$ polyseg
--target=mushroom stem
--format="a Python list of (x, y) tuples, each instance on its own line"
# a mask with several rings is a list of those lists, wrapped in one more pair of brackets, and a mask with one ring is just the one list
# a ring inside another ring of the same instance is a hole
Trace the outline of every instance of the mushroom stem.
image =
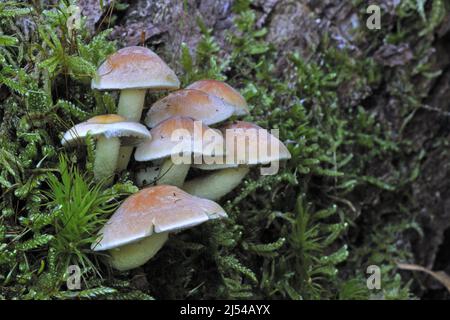
[[(146, 89), (127, 89), (121, 91), (118, 108), (118, 114), (126, 118), (131, 121), (139, 122), (140, 121), (144, 104), (146, 92)], [(122, 171), (126, 169), (133, 151), (134, 147), (126, 146), (120, 147), (119, 156), (117, 167), (117, 171)]]
[(120, 172), (126, 169), (130, 160), (134, 147), (132, 146), (124, 146), (120, 147), (117, 166), (117, 171)]
[(170, 157), (164, 161), (159, 172), (158, 180), (157, 181), (157, 185), (171, 185), (175, 186), (180, 187), (182, 186), (190, 168), (190, 164), (174, 164)]
[(106, 184), (111, 184), (113, 177), (117, 164), (120, 146), (120, 139), (116, 137), (111, 137), (99, 136), (97, 140), (95, 155), (94, 168), (94, 175), (95, 179), (100, 180), (104, 179)]
[(182, 189), (192, 195), (212, 200), (217, 200), (229, 193), (240, 184), (243, 179), (249, 172), (249, 168), (245, 167), (241, 167), (237, 168), (231, 168), (219, 170), (216, 172), (188, 181), (183, 185)]
[(121, 91), (119, 100), (118, 109), (118, 114), (126, 118), (131, 121), (139, 122), (141, 118), (146, 93), (146, 89), (127, 89)]
[(168, 232), (161, 233), (154, 233), (150, 236), (143, 239), (137, 242), (133, 243), (109, 250), (111, 257), (111, 265), (116, 269), (122, 271), (129, 270), (143, 265), (157, 253), (168, 239)]

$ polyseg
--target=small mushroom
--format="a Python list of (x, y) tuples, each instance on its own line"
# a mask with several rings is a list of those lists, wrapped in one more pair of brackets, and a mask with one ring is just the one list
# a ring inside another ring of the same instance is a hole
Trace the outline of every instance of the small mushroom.
[(94, 165), (94, 175), (97, 180), (101, 180), (106, 179), (106, 183), (110, 183), (117, 165), (119, 151), (121, 143), (124, 145), (135, 145), (151, 137), (150, 133), (144, 125), (137, 123), (128, 121), (123, 117), (112, 113), (107, 115), (102, 115), (91, 118), (85, 122), (76, 125), (67, 131), (64, 135), (61, 142), (63, 146), (71, 146), (84, 143), (85, 139), (88, 134), (96, 138), (96, 149)]
[(225, 102), (221, 99), (217, 97), (198, 90), (188, 89), (183, 89), (172, 93), (154, 103), (148, 112), (145, 121), (148, 127), (152, 128), (161, 122), (173, 116), (181, 116), (190, 117), (194, 119), (202, 121), (206, 125), (212, 125), (223, 121), (232, 116), (235, 110), (235, 107)]
[(94, 251), (110, 250), (112, 267), (122, 271), (132, 269), (143, 265), (159, 251), (168, 238), (168, 234), (198, 225), (208, 220), (227, 217), (226, 213), (216, 202), (192, 196), (176, 187), (162, 185), (146, 188), (127, 198), (100, 231), (98, 241), (91, 246)]
[[(242, 121), (238, 121), (231, 124), (226, 125), (221, 128), (222, 133), (226, 141), (226, 154), (221, 164), (206, 164), (194, 165), (194, 167), (205, 170), (215, 170), (217, 171), (188, 181), (183, 185), (182, 189), (191, 194), (212, 200), (218, 200), (236, 187), (248, 173), (250, 165), (266, 164), (275, 161), (290, 159), (291, 156), (288, 150), (281, 141), (264, 129), (252, 123)], [(226, 159), (230, 154), (240, 156), (244, 155), (244, 159), (240, 158), (236, 159)], [(259, 152), (260, 147), (271, 149), (270, 154)], [(239, 145), (233, 138), (240, 137), (245, 145)], [(274, 153), (274, 149), (279, 151)]]
[(118, 108), (118, 114), (123, 116), (130, 120), (138, 122), (141, 117), (145, 96), (147, 89), (156, 91), (165, 89), (174, 90), (179, 89), (180, 83), (176, 75), (158, 55), (148, 48), (136, 46), (131, 46), (119, 50), (107, 58), (107, 59), (98, 69), (96, 77), (92, 81), (92, 88), (100, 90), (121, 90)]
[[(186, 117), (176, 116), (165, 120), (159, 124), (150, 131), (153, 139), (140, 144), (137, 148), (135, 154), (136, 161), (152, 161), (160, 159), (165, 159), (160, 169), (156, 184), (169, 184), (181, 187), (190, 168), (192, 157), (220, 155), (223, 154), (223, 140), (222, 136), (217, 130), (211, 129), (199, 121), (197, 122), (191, 118)], [(172, 158), (181, 154), (186, 157), (189, 156), (189, 159), (181, 159), (181, 163), (173, 163)], [(155, 174), (151, 170), (148, 177), (140, 175), (140, 179), (150, 181)]]
[[(92, 81), (91, 85), (93, 89), (104, 90), (121, 90), (117, 113), (131, 121), (139, 122), (141, 117), (144, 104), (145, 96), (147, 90), (157, 91), (162, 90), (175, 90), (179, 88), (180, 83), (176, 75), (158, 55), (148, 48), (137, 46), (131, 46), (119, 50), (115, 53), (108, 57), (106, 61), (99, 67), (96, 75)], [(120, 152), (119, 163), (119, 171), (125, 169), (129, 161), (133, 148), (127, 147), (123, 147)]]
[(186, 89), (194, 89), (199, 90), (218, 97), (227, 103), (235, 107), (235, 111), (234, 114), (238, 116), (243, 116), (249, 114), (249, 111), (247, 103), (243, 96), (235, 89), (229, 85), (224, 82), (210, 79), (211, 80), (200, 80), (193, 83), (189, 85)]

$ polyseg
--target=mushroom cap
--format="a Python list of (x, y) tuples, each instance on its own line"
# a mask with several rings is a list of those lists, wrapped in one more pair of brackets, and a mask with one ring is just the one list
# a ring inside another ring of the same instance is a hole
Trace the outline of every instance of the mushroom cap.
[[(264, 164), (274, 161), (286, 160), (291, 158), (291, 154), (284, 144), (276, 137), (268, 132), (266, 129), (262, 128), (255, 124), (243, 121), (238, 121), (224, 125), (220, 129), (226, 142), (225, 141), (226, 154), (230, 155), (230, 145), (233, 149), (235, 157), (245, 153), (245, 158), (244, 163), (230, 163), (228, 167), (232, 167), (241, 164), (249, 165)], [(238, 143), (239, 139), (244, 139), (245, 144), (243, 146)], [(200, 167), (207, 165), (200, 165)]]
[(189, 85), (186, 89), (194, 89), (199, 90), (218, 97), (227, 103), (232, 105), (236, 108), (234, 114), (240, 116), (246, 115), (250, 113), (248, 107), (247, 103), (243, 96), (235, 89), (226, 83), (221, 81), (215, 80), (200, 80), (193, 83)]
[(193, 196), (176, 187), (167, 185), (161, 185), (143, 189), (127, 198), (112, 216), (99, 233), (101, 240), (92, 245), (92, 249), (96, 251), (106, 250), (118, 247), (138, 241), (155, 233), (170, 232), (188, 228), (202, 223), (208, 220), (226, 217), (228, 216), (221, 206), (212, 201)]
[(144, 125), (134, 122), (129, 121), (125, 118), (121, 116), (113, 114), (106, 114), (93, 117), (82, 123), (76, 125), (67, 131), (64, 135), (61, 141), (63, 146), (69, 145), (68, 146), (85, 143), (84, 142), (85, 137), (89, 134), (95, 137), (103, 135), (108, 138), (111, 137), (120, 137), (125, 145), (134, 145), (151, 138), (150, 132), (148, 130)]
[[(200, 121), (195, 121), (193, 118), (176, 116), (165, 120), (151, 130), (152, 140), (146, 141), (138, 146), (135, 152), (135, 159), (138, 161), (147, 161), (165, 158), (182, 152), (186, 154), (190, 153), (198, 156), (202, 155), (209, 156), (213, 155), (207, 149), (215, 150), (214, 146), (221, 150), (219, 154), (223, 154), (223, 149), (224, 143), (223, 138), (219, 130), (211, 129)], [(176, 133), (184, 138), (184, 134), (189, 135), (190, 139), (190, 143), (183, 143), (180, 148), (180, 140), (171, 139)], [(211, 134), (215, 133), (214, 139), (205, 138), (205, 133)]]
[(183, 89), (172, 93), (154, 103), (148, 112), (145, 121), (148, 127), (154, 127), (159, 123), (173, 116), (181, 116), (190, 117), (194, 119), (203, 121), (207, 125), (211, 125), (225, 120), (232, 116), (236, 108), (217, 97), (206, 93), (202, 91), (191, 89)]
[(179, 89), (180, 83), (176, 75), (158, 55), (148, 48), (137, 46), (131, 46), (119, 50), (107, 58), (105, 62), (98, 68), (97, 73), (91, 84), (92, 89), (105, 90), (117, 89), (121, 90), (126, 89)]

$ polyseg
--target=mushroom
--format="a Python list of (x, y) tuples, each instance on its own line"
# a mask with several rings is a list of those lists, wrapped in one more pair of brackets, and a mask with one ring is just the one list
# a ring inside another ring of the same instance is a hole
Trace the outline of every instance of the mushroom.
[(193, 196), (173, 186), (162, 185), (143, 189), (127, 198), (112, 216), (99, 233), (99, 239), (91, 246), (94, 251), (109, 250), (112, 266), (121, 271), (132, 269), (143, 265), (159, 251), (168, 238), (169, 233), (196, 226), (208, 220), (227, 217), (226, 212), (215, 202)]
[[(226, 125), (221, 128), (222, 133), (226, 140), (226, 159), (222, 159), (222, 163), (216, 164), (206, 164), (194, 165), (194, 167), (205, 170), (217, 170), (217, 171), (188, 181), (183, 185), (182, 189), (191, 194), (212, 200), (218, 200), (236, 187), (248, 173), (250, 165), (266, 164), (275, 161), (290, 159), (291, 156), (288, 150), (281, 141), (264, 129), (252, 123), (242, 121), (238, 121), (231, 124)], [(270, 154), (266, 154), (269, 146)], [(237, 161), (235, 158), (236, 154), (238, 157)], [(238, 139), (237, 144), (234, 138)], [(244, 156), (244, 158), (238, 158)]]
[(224, 82), (216, 80), (199, 80), (189, 85), (186, 89), (194, 89), (199, 90), (204, 92), (218, 97), (227, 103), (235, 107), (235, 111), (234, 114), (238, 116), (243, 116), (249, 114), (249, 111), (247, 103), (243, 96), (235, 89), (229, 85)]
[(221, 122), (232, 116), (235, 111), (235, 107), (225, 102), (217, 97), (198, 90), (188, 89), (182, 89), (174, 92), (154, 103), (148, 112), (145, 121), (148, 127), (152, 128), (161, 122), (173, 116), (183, 116), (190, 117), (194, 119), (202, 121), (206, 125), (210, 125)]
[[(211, 129), (200, 121), (196, 122), (193, 118), (177, 116), (165, 120), (159, 124), (150, 131), (153, 139), (139, 145), (135, 151), (135, 161), (152, 161), (160, 159), (165, 159), (159, 171), (157, 180), (157, 184), (168, 184), (180, 187), (183, 185), (186, 176), (190, 167), (192, 157), (204, 156), (223, 155), (223, 140), (222, 136), (218, 130)], [(149, 176), (140, 176), (139, 179), (144, 180), (151, 181), (154, 174), (154, 170), (149, 170)], [(182, 152), (183, 158), (177, 159), (176, 163), (173, 162), (174, 157), (179, 156)]]
[(121, 143), (125, 145), (135, 145), (151, 137), (150, 133), (144, 125), (129, 121), (121, 116), (113, 114), (94, 116), (86, 121), (76, 125), (67, 131), (64, 135), (61, 142), (63, 146), (70, 146), (79, 144), (84, 142), (88, 134), (96, 138), (96, 147), (94, 165), (94, 175), (97, 180), (101, 180), (106, 179), (106, 183), (110, 183), (117, 165), (119, 150)]
[[(92, 81), (91, 85), (92, 89), (105, 90), (121, 90), (117, 113), (131, 121), (139, 122), (141, 118), (145, 97), (146, 91), (149, 90), (155, 91), (160, 90), (175, 90), (179, 88), (180, 83), (176, 75), (158, 55), (148, 48), (137, 46), (131, 46), (119, 50), (107, 58), (105, 62), (99, 67), (96, 75)], [(124, 147), (120, 149), (119, 170), (126, 169), (133, 147)]]
[(107, 58), (107, 59), (98, 69), (96, 77), (92, 81), (91, 88), (101, 90), (121, 90), (118, 108), (118, 114), (123, 116), (132, 121), (139, 121), (141, 117), (145, 96), (147, 89), (154, 90), (165, 90), (163, 89), (175, 90), (179, 88), (180, 83), (176, 75), (158, 55), (148, 48), (136, 46), (131, 46), (119, 50)]

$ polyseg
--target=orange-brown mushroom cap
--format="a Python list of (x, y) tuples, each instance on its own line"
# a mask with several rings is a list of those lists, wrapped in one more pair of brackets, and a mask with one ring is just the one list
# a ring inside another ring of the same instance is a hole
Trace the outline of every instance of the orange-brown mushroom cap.
[(231, 151), (235, 155), (240, 155), (245, 154), (245, 162), (239, 164), (266, 164), (272, 161), (277, 161), (289, 159), (291, 158), (291, 154), (285, 145), (276, 137), (263, 128), (262, 128), (255, 124), (243, 121), (238, 121), (225, 125), (220, 128), (226, 142), (226, 153), (228, 157)]
[(154, 127), (159, 123), (173, 116), (181, 116), (190, 117), (194, 119), (202, 121), (206, 125), (214, 124), (225, 120), (232, 116), (235, 110), (235, 107), (225, 102), (221, 99), (213, 95), (208, 94), (202, 91), (190, 89), (185, 89), (174, 92), (154, 103), (148, 112), (145, 121), (148, 127)]
[(235, 108), (235, 115), (245, 115), (249, 114), (249, 111), (247, 103), (243, 96), (235, 89), (229, 85), (224, 82), (210, 79), (211, 80), (200, 80), (193, 83), (189, 85), (186, 89), (194, 89), (202, 91), (211, 94), (220, 98), (227, 103), (233, 105)]
[(202, 223), (208, 220), (225, 217), (227, 216), (223, 208), (213, 201), (199, 198), (191, 195), (174, 186), (162, 185), (146, 188), (140, 191), (127, 198), (100, 231), (100, 241), (92, 245), (92, 249), (96, 251), (106, 250), (118, 247), (138, 241), (155, 233), (171, 232), (191, 227)]
[(92, 81), (92, 88), (101, 90), (128, 89), (179, 89), (180, 83), (176, 75), (158, 55), (148, 48), (136, 46), (131, 46), (119, 50), (107, 58), (105, 62), (99, 67), (96, 75)]
[[(214, 154), (218, 155), (223, 153), (224, 142), (221, 134), (218, 130), (212, 129), (201, 122), (188, 117), (175, 116), (165, 120), (159, 124), (150, 131), (153, 140), (148, 140), (138, 146), (135, 153), (135, 159), (138, 161), (147, 161), (165, 158), (182, 152), (186, 154), (211, 156)], [(183, 141), (176, 139), (188, 139)]]
[(235, 168), (241, 165), (251, 165), (266, 164), (275, 161), (287, 160), (291, 158), (291, 154), (284, 144), (276, 137), (263, 128), (255, 124), (243, 121), (237, 121), (226, 124), (220, 128), (223, 136), (225, 147), (225, 152), (219, 163), (205, 164), (207, 163), (195, 164), (192, 167), (204, 170), (218, 170), (226, 168)]

